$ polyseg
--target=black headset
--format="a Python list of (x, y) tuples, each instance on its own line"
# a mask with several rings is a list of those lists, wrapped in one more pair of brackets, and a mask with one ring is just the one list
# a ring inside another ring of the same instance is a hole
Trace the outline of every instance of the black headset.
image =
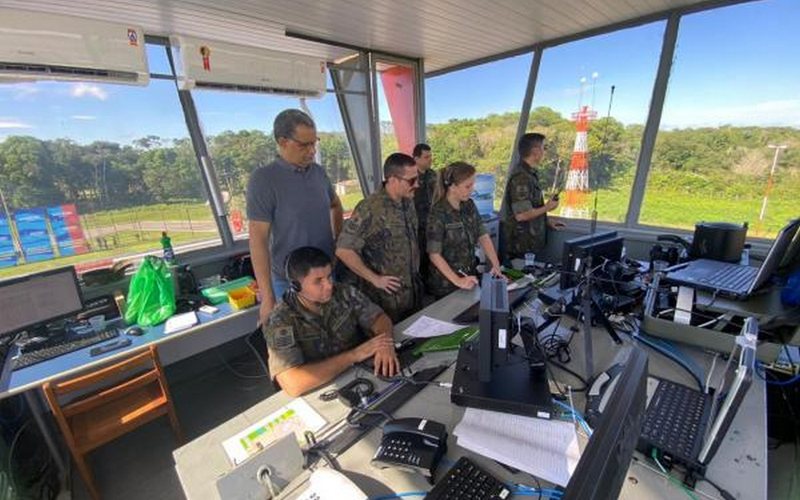
[(302, 291), (302, 283), (298, 280), (290, 276), (290, 272), (292, 253), (289, 253), (286, 258), (284, 269), (285, 275), (289, 283), (288, 291), (294, 293), (298, 293)]
[(443, 183), (445, 187), (445, 188), (449, 187), (453, 184), (454, 176), (454, 169), (452, 168), (446, 167), (444, 172), (443, 175)]

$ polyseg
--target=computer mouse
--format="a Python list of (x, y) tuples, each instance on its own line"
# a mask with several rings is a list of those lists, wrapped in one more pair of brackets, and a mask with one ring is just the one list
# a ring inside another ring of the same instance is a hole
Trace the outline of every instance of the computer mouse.
[(140, 336), (144, 334), (144, 330), (140, 327), (136, 326), (130, 326), (125, 332), (126, 335), (133, 336)]

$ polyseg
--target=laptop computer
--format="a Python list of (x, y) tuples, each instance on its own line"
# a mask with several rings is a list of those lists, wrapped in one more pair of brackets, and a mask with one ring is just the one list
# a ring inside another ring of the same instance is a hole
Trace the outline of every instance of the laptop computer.
[(731, 353), (721, 387), (714, 393), (707, 393), (656, 377), (648, 377), (646, 417), (636, 448), (649, 457), (655, 448), (657, 455), (669, 462), (681, 464), (688, 470), (702, 474), (721, 444), (752, 381), (755, 358), (758, 326), (755, 319), (748, 318)]
[(666, 278), (669, 282), (681, 285), (686, 285), (699, 289), (706, 290), (741, 299), (745, 299), (767, 283), (770, 278), (778, 269), (800, 226), (800, 219), (795, 219), (782, 228), (772, 245), (760, 268), (706, 259), (700, 259), (690, 262), (684, 267), (668, 273)]

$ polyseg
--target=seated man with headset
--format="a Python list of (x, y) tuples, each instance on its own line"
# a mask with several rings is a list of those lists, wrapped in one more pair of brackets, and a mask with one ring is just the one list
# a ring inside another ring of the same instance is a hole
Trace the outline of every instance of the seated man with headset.
[(399, 362), (395, 352), (391, 320), (381, 309), (351, 285), (331, 282), (332, 265), (330, 257), (320, 249), (312, 247), (302, 247), (291, 252), (287, 258), (285, 272), (290, 284), (281, 303), (277, 305), (262, 328), (269, 352), (269, 369), (272, 377), (289, 396), (297, 396), (328, 382), (353, 365), (374, 356), (375, 373), (389, 378), (399, 372)]

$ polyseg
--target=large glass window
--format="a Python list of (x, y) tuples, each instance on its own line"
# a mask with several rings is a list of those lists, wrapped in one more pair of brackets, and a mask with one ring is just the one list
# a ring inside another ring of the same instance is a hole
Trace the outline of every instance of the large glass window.
[(425, 97), (426, 103), (427, 139), (432, 148), (434, 168), (439, 169), (454, 161), (465, 161), (475, 165), (479, 172), (494, 174), (496, 179), (495, 208), (499, 208), (508, 165), (519, 120), (519, 109), (523, 100), (532, 58), (532, 54), (525, 54), (426, 79)]
[(345, 133), (335, 95), (330, 92), (320, 99), (307, 99), (302, 101), (298, 98), (270, 95), (203, 90), (192, 92), (213, 161), (223, 198), (227, 205), (231, 230), (236, 238), (246, 237), (247, 228), (245, 194), (250, 173), (257, 168), (269, 164), (278, 157), (277, 145), (272, 134), (272, 128), (275, 117), (281, 111), (288, 108), (306, 109), (315, 121), (320, 142), (317, 151), (317, 160), (326, 170), (330, 179), (346, 210), (351, 210), (363, 196)]
[[(219, 236), (205, 196), (198, 166), (189, 140), (180, 104), (172, 81), (152, 80), (147, 88), (83, 82), (43, 82), (0, 85), (0, 232), (0, 278), (71, 264), (82, 266), (108, 264), (113, 259), (134, 259), (145, 253), (161, 251), (161, 231), (167, 231), (177, 252), (197, 246), (219, 244)], [(164, 47), (148, 47), (148, 57), (165, 59)]]
[(594, 37), (544, 50), (527, 131), (544, 133), (548, 139), (548, 150), (540, 167), (540, 177), (547, 191), (562, 192), (558, 215), (583, 219), (590, 216), (596, 195), (598, 219), (624, 223), (645, 122), (663, 38), (665, 23), (659, 22)]
[(800, 196), (800, 65), (796, 64), (800, 35), (795, 24), (800, 15), (800, 3), (793, 0), (771, 0), (743, 4), (686, 16), (681, 20), (675, 57), (640, 218), (643, 224), (690, 229), (699, 221), (750, 222), (749, 235), (773, 237), (788, 219), (798, 216), (797, 201)]

